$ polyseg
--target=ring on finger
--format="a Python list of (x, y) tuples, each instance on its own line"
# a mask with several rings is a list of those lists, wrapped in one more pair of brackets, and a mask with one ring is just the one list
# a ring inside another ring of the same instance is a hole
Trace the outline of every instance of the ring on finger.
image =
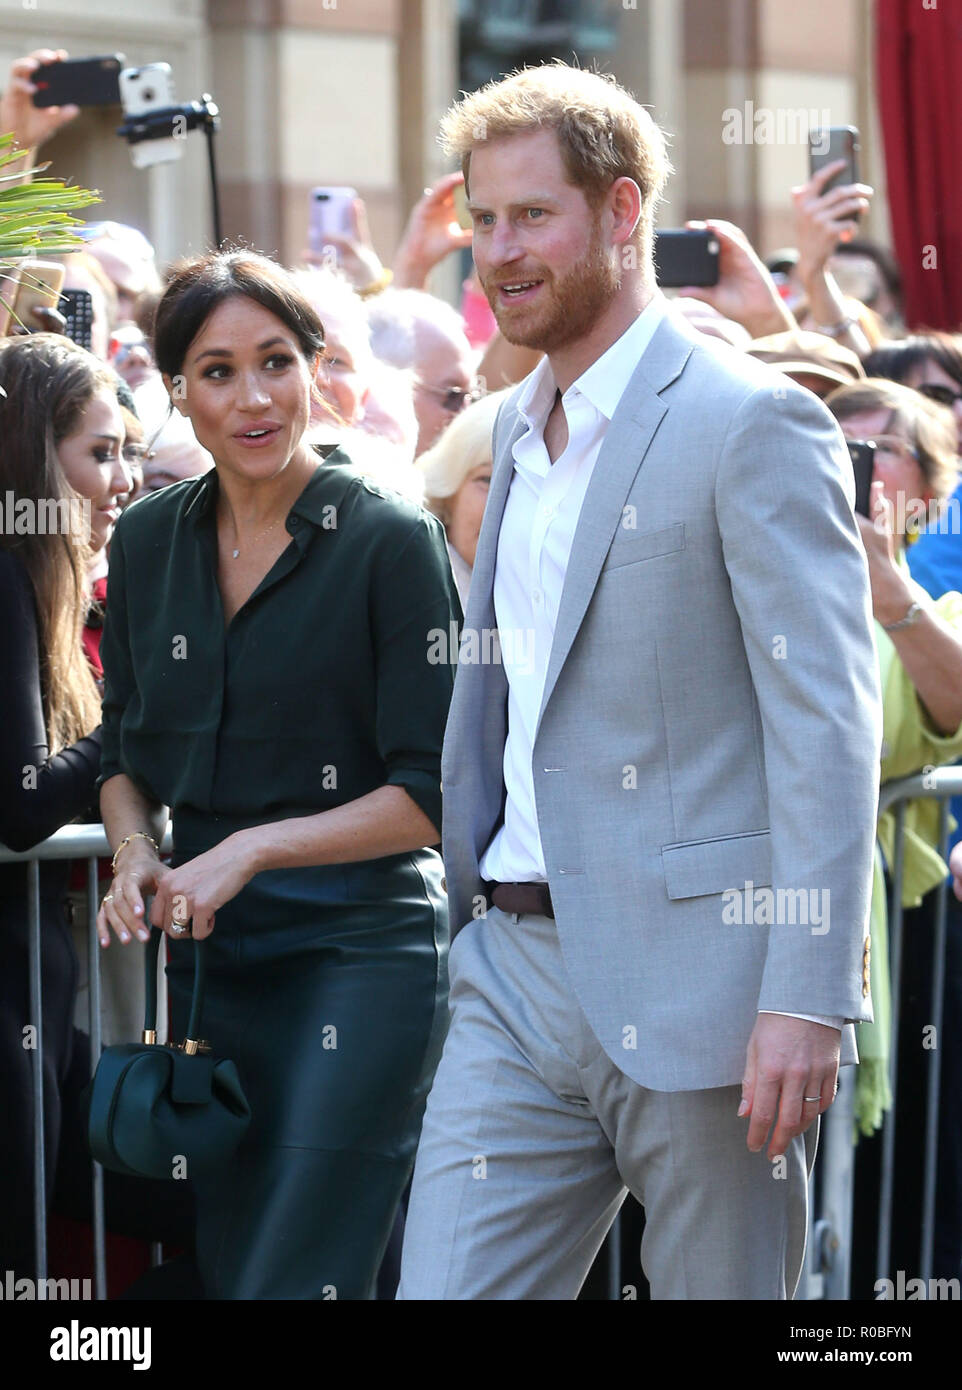
[(821, 1099), (821, 1095), (817, 1095), (813, 1097), (806, 1096), (802, 1098), (805, 1103), (819, 1103)]
[(113, 900), (114, 895), (112, 893), (107, 895), (106, 894), (102, 901), (104, 904)]
[(187, 931), (187, 924), (179, 922), (172, 922), (171, 929), (172, 932), (179, 935)]

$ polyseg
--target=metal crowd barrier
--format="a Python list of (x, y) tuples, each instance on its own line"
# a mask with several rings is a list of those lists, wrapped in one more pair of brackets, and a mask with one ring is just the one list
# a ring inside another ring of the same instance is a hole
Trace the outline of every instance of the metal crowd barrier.
[[(111, 855), (102, 825), (68, 826), (26, 853), (15, 853), (0, 845), (0, 863), (24, 862), (27, 870), (31, 1018), (38, 1021), (36, 1046), (32, 1053), (34, 1115), (34, 1201), (38, 1290), (44, 1289), (47, 1272), (43, 1082), (42, 993), (38, 861), (52, 859), (87, 859), (87, 935), (91, 1069), (95, 1069), (101, 1050), (100, 950), (95, 922), (98, 905), (97, 858)], [(818, 1160), (811, 1188), (808, 1248), (798, 1295), (800, 1299), (848, 1300), (850, 1293), (855, 1148), (853, 1144), (854, 1078), (843, 1076), (836, 1102), (823, 1117)], [(902, 896), (905, 805), (916, 797), (940, 800), (940, 854), (948, 859), (948, 798), (962, 794), (962, 767), (945, 767), (885, 784), (880, 790), (880, 812), (894, 807), (896, 820), (894, 858), (888, 920), (892, 1007), (890, 1051), (891, 1108), (884, 1118), (879, 1202), (877, 1276), (888, 1279), (892, 1232), (900, 994), (903, 930)], [(940, 1049), (937, 1045), (928, 1054), (923, 1193), (919, 1272), (927, 1287), (932, 1274), (939, 1118)], [(941, 1039), (944, 1008), (947, 878), (937, 887), (933, 951), (931, 1017), (937, 1039)], [(94, 1286), (96, 1299), (106, 1299), (105, 1233), (102, 1168), (93, 1163)], [(607, 1269), (608, 1299), (621, 1300), (621, 1223), (616, 1220), (602, 1253)], [(166, 854), (172, 848), (169, 827), (162, 848)]]
[[(39, 892), (39, 861), (44, 860), (87, 860), (87, 938), (89, 997), (89, 1021), (91, 1076), (101, 1053), (101, 1011), (100, 948), (96, 930), (98, 903), (98, 859), (112, 854), (102, 824), (67, 826), (27, 852), (17, 853), (0, 844), (0, 863), (25, 863), (27, 872), (27, 898), (29, 945), (29, 1014), (36, 1027), (36, 1039), (32, 1054), (32, 1086), (34, 1117), (34, 1172), (33, 1195), (37, 1297), (45, 1296), (48, 1267), (47, 1248), (46, 1171), (43, 1090), (42, 982)], [(103, 1172), (101, 1165), (93, 1163), (92, 1220), (94, 1236), (94, 1292), (97, 1300), (106, 1300), (106, 1277)], [(169, 827), (161, 848), (166, 853), (173, 849)]]
[[(894, 1210), (895, 1148), (898, 1101), (897, 1084), (903, 942), (902, 890), (904, 873), (905, 809), (908, 802), (924, 797), (940, 802), (938, 851), (947, 863), (949, 852), (948, 801), (962, 794), (962, 767), (944, 767), (885, 783), (880, 790), (879, 812), (895, 810), (894, 861), (888, 866), (891, 884), (888, 906), (888, 921), (892, 1024), (889, 1045), (889, 1081), (893, 1100), (883, 1122), (877, 1233), (876, 1278), (892, 1279), (890, 1264)], [(844, 1300), (850, 1297), (855, 1148), (852, 1142), (854, 1086), (843, 1073), (837, 1100), (823, 1118), (819, 1155), (810, 1195), (818, 1194), (819, 1211), (810, 1201), (809, 1244), (798, 1298)], [(949, 880), (946, 876), (935, 890), (935, 918), (932, 951), (930, 1017), (938, 1045), (928, 1052), (927, 1064), (922, 1207), (918, 1275), (929, 1289), (933, 1266), (939, 1118), (939, 1097), (947, 935), (946, 914)]]

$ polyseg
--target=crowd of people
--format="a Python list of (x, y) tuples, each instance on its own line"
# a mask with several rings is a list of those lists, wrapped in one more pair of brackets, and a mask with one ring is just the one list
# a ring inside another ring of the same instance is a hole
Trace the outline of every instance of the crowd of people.
[[(551, 641), (571, 617), (579, 535), (602, 514), (604, 466), (577, 470), (619, 426), (606, 386), (663, 352), (647, 393), (717, 390), (718, 422), (734, 422), (748, 390), (767, 397), (769, 417), (753, 417), (742, 470), (704, 422), (685, 453), (667, 425), (633, 459), (673, 500), (614, 540), (567, 663), (583, 668), (622, 642), (640, 700), (678, 680), (671, 648), (673, 579), (678, 564), (709, 594), (719, 562), (746, 638), (691, 708), (710, 724), (702, 754), (720, 778), (718, 813), (750, 838), (771, 814), (773, 874), (788, 863), (779, 800), (820, 784), (812, 807), (860, 805), (825, 729), (788, 754), (814, 714), (838, 727), (851, 700), (852, 787), (872, 784), (962, 758), (962, 528), (938, 525), (961, 502), (962, 336), (905, 327), (894, 258), (859, 231), (874, 194), (866, 184), (831, 186), (832, 165), (791, 191), (796, 245), (763, 258), (738, 226), (707, 220), (721, 247), (718, 285), (660, 294), (650, 280), (650, 229), (668, 161), (655, 126), (615, 84), (556, 64), (515, 99), (517, 75), (486, 95), (487, 142), (463, 142), (472, 98), (448, 115), (447, 140), (464, 165), (424, 191), (386, 268), (355, 203), (352, 234), (289, 267), (239, 246), (159, 266), (142, 231), (110, 220), (87, 223), (65, 283), (91, 292), (94, 328), (89, 352), (38, 318), (0, 342), (0, 495), (87, 505), (85, 534), (0, 534), (0, 639), (8, 690), (0, 739), (0, 843), (23, 852), (74, 821), (103, 821), (114, 857), (100, 866), (104, 1041), (132, 1040), (143, 1017), (143, 943), (152, 924), (166, 931), (171, 1037), (186, 1031), (194, 941), (206, 943), (208, 1036), (239, 1067), (254, 1119), (231, 1171), (171, 1184), (106, 1176), (114, 1292), (146, 1269), (145, 1240), (164, 1240), (176, 1295), (226, 1299), (394, 1296), (409, 1181), (435, 1070), (405, 1256), (402, 1297), (574, 1297), (627, 1185), (639, 1199), (646, 1182), (624, 1168), (571, 1237), (568, 1284), (524, 1251), (531, 1278), (484, 1282), (469, 1261), (522, 1219), (473, 1201), (496, 1109), (537, 1107), (507, 1050), (486, 1054), (491, 1075), (470, 1070), (491, 1020), (476, 1007), (482, 974), (522, 980), (519, 963), (484, 955), (475, 930), (459, 949), (450, 1041), (447, 954), (470, 880), (494, 888), (471, 923), (530, 925), (531, 980), (544, 965), (531, 942), (558, 931), (581, 1008), (570, 1049), (585, 1087), (603, 1032), (567, 946), (580, 850), (558, 840), (546, 787), (532, 783), (532, 751), (550, 721)], [(89, 1071), (82, 873), (65, 860), (40, 863), (46, 1162), (53, 1270), (69, 1265), (64, 1219), (88, 1219), (81, 1093)], [(858, 1001), (766, 975), (757, 1019), (820, 1029), (844, 1064), (847, 1025), (857, 1021), (856, 1117), (864, 1151), (891, 1105), (887, 917), (894, 849), (891, 812), (831, 871), (859, 878), (853, 946), (831, 969), (856, 979)], [(34, 1165), (25, 869), (0, 865), (0, 1149), (11, 1192), (29, 1193)], [(793, 1153), (805, 1180), (815, 1120), (836, 1094), (833, 1066), (804, 1078), (803, 1119), (761, 1105), (763, 1067), (650, 1070), (622, 1051), (618, 1116), (640, 1116), (638, 1095), (724, 1095), (737, 1082), (760, 1149), (774, 1121), (773, 1157)], [(962, 1263), (962, 916), (951, 912), (944, 1038), (936, 1275), (958, 1277)], [(632, 810), (639, 855), (718, 839), (680, 770), (691, 733), (668, 711), (662, 746), (626, 735), (613, 760), (650, 756), (674, 799), (665, 826)], [(426, 657), (429, 633), (448, 633), (470, 614), (475, 626), (549, 633), (542, 660), (504, 652), (505, 689)], [(909, 806), (902, 892), (924, 938), (934, 890), (945, 877), (934, 801)], [(14, 64), (0, 107), (0, 129), (35, 151), (76, 113), (33, 107), (31, 72), (64, 54), (39, 50)], [(711, 1282), (685, 1284), (658, 1205), (672, 1201), (652, 1167), (645, 1221), (654, 1297), (714, 1297)], [(612, 672), (581, 690), (584, 748), (640, 717)], [(630, 154), (595, 167), (556, 112), (560, 89), (565, 110), (633, 132)], [(34, 1269), (33, 1211), (25, 1201), (6, 1204), (0, 1224), (0, 1268)], [(473, 244), (476, 261), (456, 309), (427, 290), (432, 269)], [(791, 1297), (800, 1264), (787, 1223), (788, 1263), (719, 1296)], [(471, 587), (496, 457), (514, 488)], [(564, 196), (590, 212), (595, 257), (537, 222), (568, 217)], [(774, 677), (753, 592), (771, 582), (772, 634), (799, 626)], [(847, 442), (873, 445), (868, 511), (854, 515)], [(522, 228), (500, 191), (538, 168), (543, 195)], [(667, 907), (719, 893), (677, 857)], [(631, 917), (655, 916), (643, 871), (624, 868)], [(516, 1191), (559, 1245), (562, 1217), (520, 1181)], [(631, 980), (653, 960), (670, 974), (669, 949), (646, 938), (642, 957), (620, 963)], [(614, 790), (589, 815), (621, 854)], [(753, 748), (716, 719), (739, 692)], [(457, 225), (454, 194), (468, 176), (475, 232)], [(803, 616), (776, 611), (787, 584), (801, 575)], [(710, 484), (711, 535), (695, 454), (719, 464)], [(541, 139), (563, 152), (562, 196), (552, 183)], [(637, 277), (611, 269), (627, 243), (643, 252)], [(495, 815), (481, 827), (461, 815), (468, 792)], [(483, 732), (498, 751), (480, 775), (470, 764)], [(669, 1028), (651, 1001), (637, 1014), (654, 1035)], [(720, 1023), (744, 1054), (756, 1011), (745, 1026)], [(460, 1125), (467, 1184), (450, 1178)], [(689, 354), (664, 367), (668, 327)], [(875, 1196), (878, 1175), (860, 1158), (861, 1188)], [(462, 1100), (491, 1083), (490, 1111)], [(563, 315), (539, 310), (547, 279)], [(736, 476), (746, 510), (728, 521)], [(580, 792), (568, 786), (568, 812), (580, 826)], [(463, 1226), (468, 1254), (441, 1246)], [(849, 591), (829, 598), (822, 586), (841, 575)], [(741, 1164), (719, 1139), (719, 1169)], [(175, 853), (160, 851), (170, 812)], [(764, 1223), (798, 1221), (766, 1206)], [(714, 622), (736, 642), (728, 611)], [(924, 1054), (902, 1063), (921, 1077)]]

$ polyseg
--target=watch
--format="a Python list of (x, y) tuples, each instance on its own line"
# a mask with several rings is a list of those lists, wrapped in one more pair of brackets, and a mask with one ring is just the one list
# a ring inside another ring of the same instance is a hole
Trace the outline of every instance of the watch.
[(882, 624), (885, 631), (890, 632), (898, 630), (915, 623), (921, 615), (923, 610), (919, 602), (913, 601), (905, 616), (896, 622), (889, 624)]

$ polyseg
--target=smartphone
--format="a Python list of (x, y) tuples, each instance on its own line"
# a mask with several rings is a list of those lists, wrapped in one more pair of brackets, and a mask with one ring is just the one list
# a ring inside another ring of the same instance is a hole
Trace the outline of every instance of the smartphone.
[(43, 331), (34, 319), (31, 310), (36, 307), (58, 308), (66, 267), (60, 262), (26, 259), (19, 264), (20, 275), (12, 306), (11, 327), (19, 321), (29, 332)]
[(710, 229), (673, 229), (656, 232), (654, 254), (657, 284), (663, 288), (677, 288), (685, 286), (709, 287), (718, 284), (720, 244), (716, 235)]
[(809, 137), (810, 171), (813, 175), (828, 165), (842, 159), (846, 160), (846, 167), (833, 176), (823, 188), (823, 193), (836, 186), (858, 183), (859, 179), (857, 154), (860, 148), (858, 128), (852, 126), (824, 127), (810, 130)]
[(352, 235), (351, 205), (358, 195), (355, 188), (343, 186), (333, 187), (319, 186), (311, 189), (308, 237), (308, 245), (313, 253), (320, 256), (329, 236), (348, 237)]
[(3, 267), (3, 272), (0, 276), (0, 338), (8, 336), (13, 325), (11, 309), (16, 294), (19, 281), (19, 270), (14, 264)]
[(464, 230), (473, 230), (473, 219), (467, 207), (467, 197), (464, 184), (460, 183), (454, 186), (452, 190), (456, 219), (460, 227)]
[[(170, 65), (166, 63), (156, 63), (137, 68), (124, 68), (119, 74), (119, 87), (125, 115), (133, 118), (176, 106), (173, 80)], [(130, 145), (131, 159), (136, 168), (145, 168), (182, 157), (185, 140), (173, 138), (173, 134), (168, 138), (151, 139)]]
[(89, 291), (77, 289), (65, 289), (61, 294), (59, 308), (65, 319), (64, 334), (74, 342), (88, 351), (92, 351), (92, 296)]
[(39, 89), (32, 94), (33, 104), (38, 107), (60, 106), (69, 104), (85, 107), (117, 105), (120, 101), (119, 75), (125, 61), (123, 53), (79, 59), (66, 59), (42, 65), (32, 74), (32, 84)]
[(870, 492), (874, 474), (876, 443), (869, 441), (848, 441), (848, 447), (854, 470), (856, 486), (855, 512), (867, 518), (870, 516)]

